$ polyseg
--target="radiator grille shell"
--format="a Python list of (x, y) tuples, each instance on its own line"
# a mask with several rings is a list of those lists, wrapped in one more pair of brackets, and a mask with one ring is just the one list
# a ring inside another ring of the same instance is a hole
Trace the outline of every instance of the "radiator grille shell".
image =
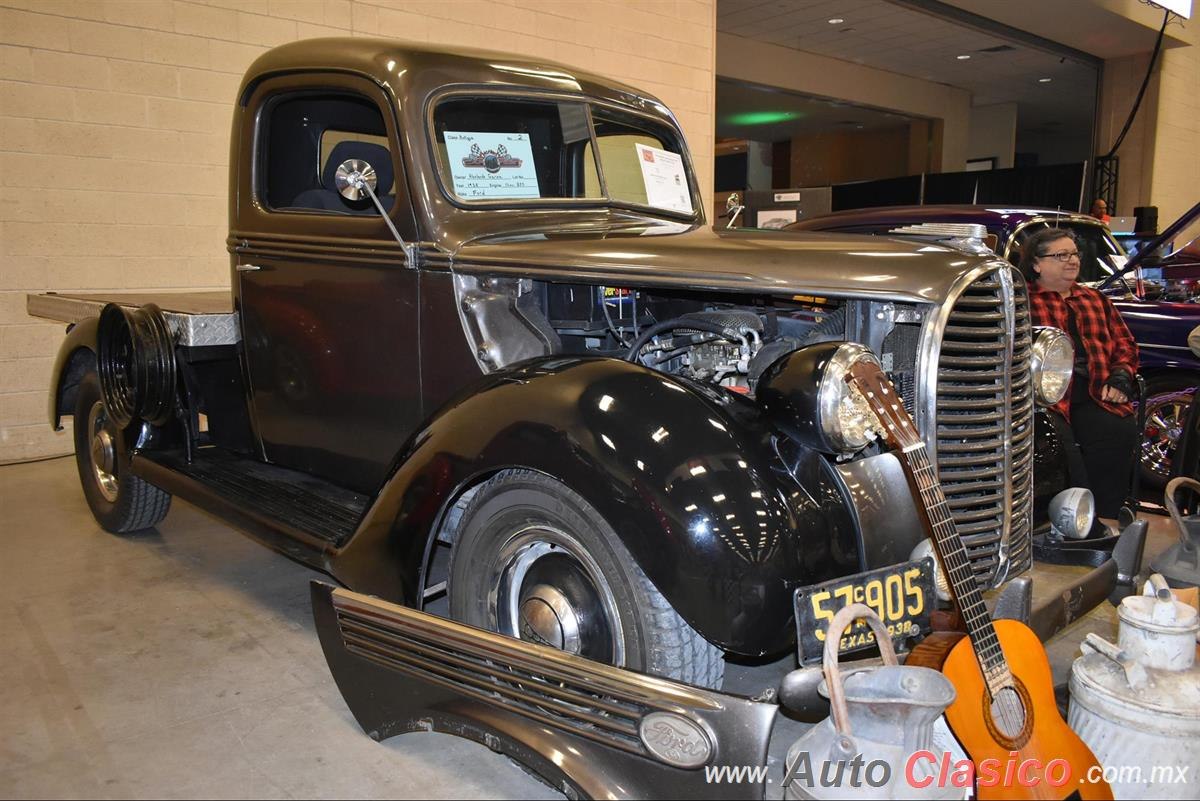
[(926, 415), (925, 437), (935, 457), (941, 484), (981, 589), (994, 587), (1031, 567), (1033, 428), (1034, 400), (1031, 374), (1032, 334), (1027, 291), (1023, 278), (1009, 267), (996, 265), (965, 285), (947, 303), (936, 320), (942, 338), (923, 352), (936, 361), (936, 370), (922, 370), (925, 376), (935, 376), (932, 413)]

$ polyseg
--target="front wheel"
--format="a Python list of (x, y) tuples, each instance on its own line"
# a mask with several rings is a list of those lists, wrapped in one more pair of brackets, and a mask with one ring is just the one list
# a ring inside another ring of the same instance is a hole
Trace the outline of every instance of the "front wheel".
[(1194, 379), (1160, 376), (1147, 381), (1145, 421), (1140, 456), (1141, 484), (1143, 488), (1162, 491), (1171, 477), (1174, 460), (1181, 435), (1197, 390)]
[(451, 617), (466, 623), (603, 662), (707, 687), (719, 687), (725, 669), (722, 655), (683, 620), (637, 566), (609, 526), (583, 498), (553, 478), (532, 471), (516, 470), (502, 472), (478, 489), (462, 514), (452, 554), (448, 587)]
[(104, 403), (97, 374), (89, 371), (79, 384), (73, 420), (76, 461), (82, 488), (89, 507), (102, 528), (112, 533), (129, 533), (153, 527), (165, 517), (169, 509), (171, 495), (132, 474), (123, 431), (111, 420)]

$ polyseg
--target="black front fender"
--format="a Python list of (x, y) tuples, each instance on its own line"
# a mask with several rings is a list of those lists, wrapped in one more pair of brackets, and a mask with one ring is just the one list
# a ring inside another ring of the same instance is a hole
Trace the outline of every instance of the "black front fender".
[(1044, 408), (1038, 408), (1035, 413), (1034, 469), (1034, 528), (1048, 521), (1048, 508), (1050, 500), (1059, 492), (1073, 486), (1087, 486), (1086, 477), (1078, 472), (1083, 469), (1082, 464), (1072, 465), (1079, 460), (1070, 451), (1073, 435), (1068, 422), (1057, 412)]
[(74, 389), (86, 371), (96, 365), (98, 318), (85, 319), (69, 327), (64, 341), (60, 346), (51, 374), (50, 387), (48, 398), (48, 415), (51, 427), (55, 430), (61, 430), (61, 415), (72, 412), (74, 401)]
[[(424, 550), (456, 497), (474, 483), (507, 468), (534, 469), (553, 476), (584, 497), (612, 527), (640, 567), (684, 619), (710, 641), (727, 650), (747, 655), (783, 650), (793, 641), (791, 589), (857, 571), (861, 562), (857, 532), (826, 459), (808, 451), (793, 452), (787, 465), (775, 450), (775, 432), (752, 401), (732, 393), (691, 384), (652, 370), (615, 359), (556, 358), (534, 361), (491, 376), (442, 410), (410, 443), (354, 538), (330, 564), (334, 574), (354, 588), (417, 605)], [(379, 566), (397, 560), (402, 566), (399, 576)]]

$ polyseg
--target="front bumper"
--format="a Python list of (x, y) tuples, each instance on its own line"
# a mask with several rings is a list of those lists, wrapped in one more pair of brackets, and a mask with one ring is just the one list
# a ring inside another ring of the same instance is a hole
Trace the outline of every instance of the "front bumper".
[[(521, 763), (570, 798), (763, 798), (765, 772), (758, 781), (711, 781), (715, 771), (765, 765), (779, 706), (605, 665), (544, 646), (514, 639), (314, 581), (311, 594), (316, 627), (332, 674), (351, 712), (367, 734), (378, 741), (410, 731), (439, 731), (474, 740)], [(1095, 567), (1069, 567), (1036, 599), (1028, 576), (1012, 581), (996, 601), (993, 616), (1023, 619), (1044, 641), (1119, 589), (1125, 579), (1139, 570), (1146, 525), (1140, 521), (1125, 531), (1108, 552), (1097, 551), (1088, 557)], [(779, 698), (793, 713), (818, 719), (828, 713), (826, 703), (816, 695), (816, 681), (797, 686), (802, 669), (783, 681)]]
[(358, 723), (376, 741), (409, 731), (441, 731), (474, 740), (516, 760), (571, 798), (763, 798), (763, 782), (709, 782), (707, 768), (765, 765), (777, 706), (612, 667), (539, 645), (499, 635), (314, 581), (312, 599), (317, 630), (334, 679)]

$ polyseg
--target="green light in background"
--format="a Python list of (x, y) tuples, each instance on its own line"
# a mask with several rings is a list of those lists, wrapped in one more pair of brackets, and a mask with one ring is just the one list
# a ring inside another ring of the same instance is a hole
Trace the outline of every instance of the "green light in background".
[(731, 115), (726, 118), (728, 123), (736, 125), (759, 125), (785, 122), (802, 118), (805, 114), (794, 111), (755, 111), (753, 112), (745, 112)]

